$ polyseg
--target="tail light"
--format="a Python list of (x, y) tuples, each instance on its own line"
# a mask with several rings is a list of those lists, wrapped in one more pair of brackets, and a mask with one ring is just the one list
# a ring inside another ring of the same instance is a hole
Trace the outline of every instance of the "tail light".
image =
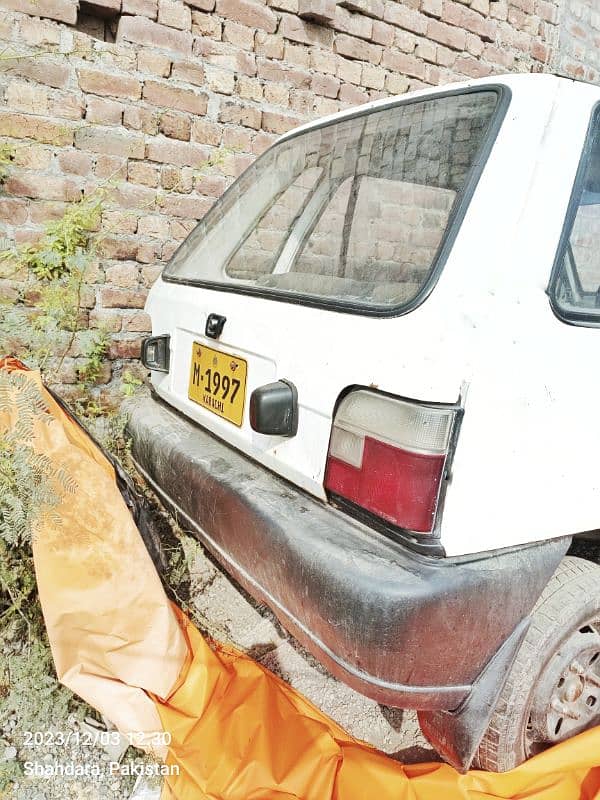
[(457, 410), (455, 406), (430, 406), (390, 397), (369, 390), (358, 390), (350, 393), (341, 401), (334, 419), (325, 476), (325, 487), (330, 493), (345, 499), (394, 525), (407, 531), (424, 534), (432, 533)]

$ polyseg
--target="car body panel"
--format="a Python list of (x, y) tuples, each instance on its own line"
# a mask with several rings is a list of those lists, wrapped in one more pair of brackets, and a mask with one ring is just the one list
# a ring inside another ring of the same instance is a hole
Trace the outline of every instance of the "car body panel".
[[(445, 554), (458, 555), (498, 549), (599, 528), (600, 476), (592, 463), (595, 445), (600, 442), (600, 419), (595, 410), (600, 381), (594, 372), (597, 330), (566, 325), (553, 314), (546, 290), (592, 109), (600, 97), (600, 88), (550, 76), (504, 76), (492, 82), (504, 84), (512, 93), (509, 108), (445, 265), (428, 299), (408, 314), (381, 318), (307, 306), (276, 299), (158, 280), (150, 293), (147, 305), (155, 333), (171, 335), (171, 371), (151, 376), (158, 395), (185, 415), (270, 470), (324, 501), (323, 482), (332, 417), (340, 393), (353, 386), (370, 386), (390, 394), (431, 403), (462, 403), (464, 415), (448, 482), (439, 530)], [(191, 349), (195, 340), (248, 360), (248, 398), (254, 388), (279, 379), (292, 380), (299, 392), (298, 434), (291, 438), (267, 436), (251, 431), (247, 411), (240, 429), (187, 399)], [(208, 313), (222, 314), (228, 319), (217, 344), (203, 335)], [(402, 101), (394, 98), (368, 105), (376, 108)], [(466, 82), (463, 87), (484, 86), (491, 81)], [(415, 93), (426, 97), (440, 90)]]

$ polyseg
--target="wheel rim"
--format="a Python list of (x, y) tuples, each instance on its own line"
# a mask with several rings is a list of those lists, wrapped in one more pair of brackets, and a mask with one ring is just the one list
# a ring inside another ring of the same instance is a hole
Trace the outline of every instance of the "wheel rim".
[(573, 632), (560, 646), (544, 668), (538, 679), (532, 698), (525, 736), (525, 750), (528, 757), (540, 752), (585, 730), (598, 722), (600, 718), (600, 616), (596, 616)]

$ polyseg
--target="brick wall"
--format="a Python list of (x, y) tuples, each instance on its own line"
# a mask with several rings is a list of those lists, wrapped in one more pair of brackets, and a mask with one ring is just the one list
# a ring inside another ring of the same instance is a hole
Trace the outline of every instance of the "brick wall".
[[(101, 186), (112, 187), (103, 220), (102, 258), (90, 273), (84, 296), (91, 327), (105, 326), (113, 336), (110, 354), (117, 379), (124, 360), (136, 357), (150, 322), (142, 310), (148, 289), (175, 248), (226, 187), (276, 136), (301, 122), (372, 99), (428, 85), (510, 71), (543, 71), (557, 64), (595, 76), (598, 14), (592, 11), (595, 0), (289, 0), (63, 0), (0, 0), (0, 137), (16, 146), (16, 159), (0, 200), (0, 235), (5, 243), (34, 240), (47, 220), (61, 216), (66, 204)], [(76, 344), (65, 366), (65, 381), (75, 380)], [(3, 295), (16, 296), (19, 287), (6, 280), (0, 286)]]
[(566, 75), (576, 78), (594, 82), (598, 81), (600, 77), (600, 3), (596, 0), (565, 0), (562, 4), (560, 22), (560, 31), (559, 44), (554, 57), (557, 70)]

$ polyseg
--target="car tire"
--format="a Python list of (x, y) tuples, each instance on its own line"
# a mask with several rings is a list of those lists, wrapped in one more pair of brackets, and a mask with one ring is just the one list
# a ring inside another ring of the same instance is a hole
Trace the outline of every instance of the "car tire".
[(531, 615), (531, 624), (518, 652), (475, 757), (473, 767), (500, 773), (512, 769), (530, 757), (600, 722), (600, 566), (576, 557), (568, 556), (563, 559), (541, 595)]

